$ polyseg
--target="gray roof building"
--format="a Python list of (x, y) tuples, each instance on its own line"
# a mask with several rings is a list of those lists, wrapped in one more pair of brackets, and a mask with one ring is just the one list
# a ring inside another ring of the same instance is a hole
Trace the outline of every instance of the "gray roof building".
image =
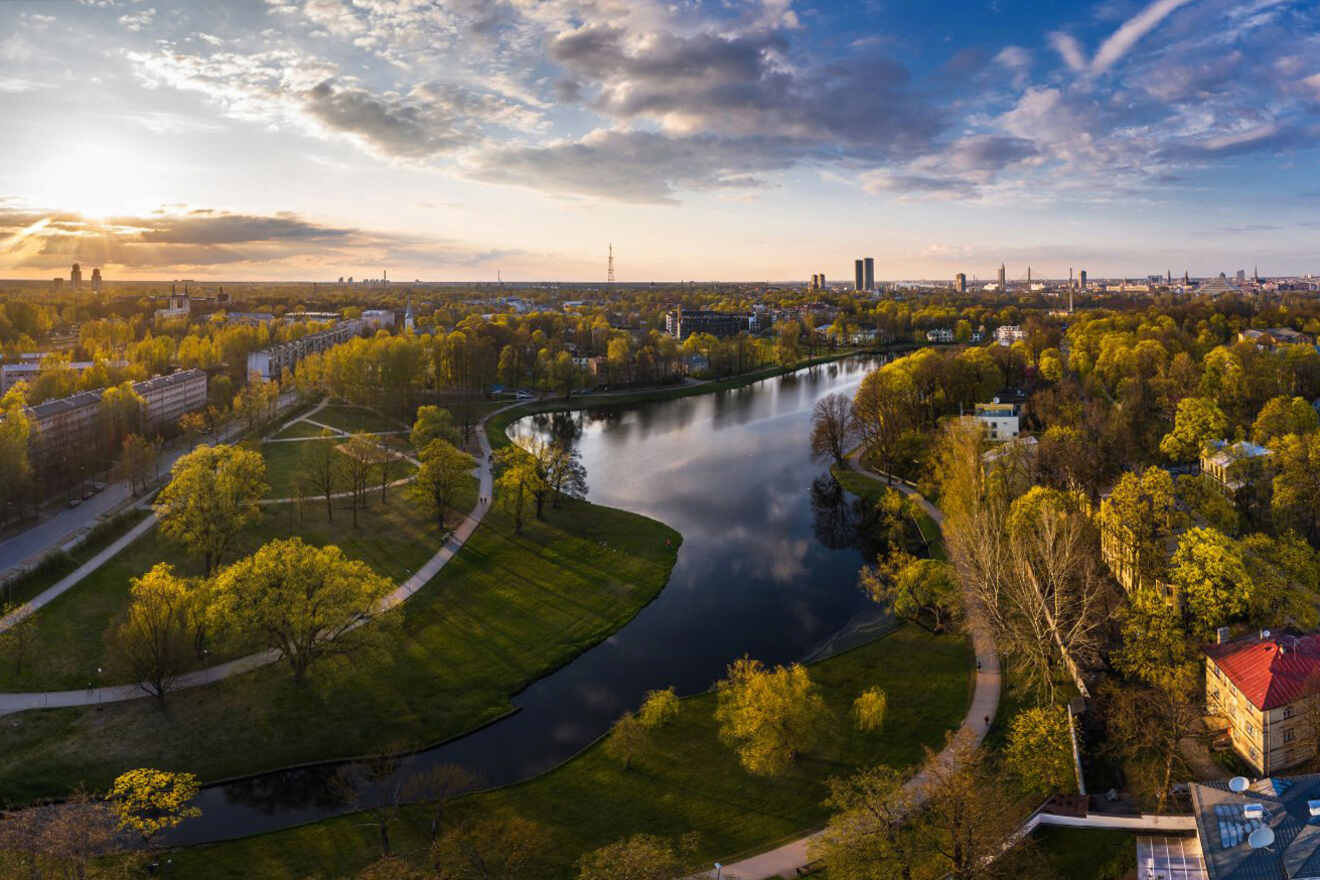
[[(1269, 777), (1256, 780), (1241, 792), (1232, 792), (1228, 782), (1191, 783), (1190, 788), (1202, 851), (1210, 880), (1320, 880), (1320, 773), (1288, 777)], [(1267, 846), (1253, 847), (1249, 841), (1252, 832), (1267, 826), (1273, 833), (1273, 841)]]

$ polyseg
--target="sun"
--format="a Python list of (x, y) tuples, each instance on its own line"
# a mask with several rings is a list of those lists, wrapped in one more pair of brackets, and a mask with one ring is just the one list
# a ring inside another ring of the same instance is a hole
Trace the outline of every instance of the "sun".
[(59, 151), (38, 167), (34, 181), (33, 203), (51, 210), (75, 212), (89, 219), (100, 219), (127, 214), (148, 201), (145, 191), (150, 179), (140, 160), (121, 150), (101, 145), (88, 144)]

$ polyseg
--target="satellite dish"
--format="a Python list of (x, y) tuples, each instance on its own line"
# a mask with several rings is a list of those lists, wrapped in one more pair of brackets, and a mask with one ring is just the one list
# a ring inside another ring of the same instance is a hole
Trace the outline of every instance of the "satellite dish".
[(1251, 833), (1248, 838), (1248, 845), (1254, 849), (1261, 849), (1269, 846), (1275, 841), (1275, 835), (1271, 828), (1267, 826), (1262, 826)]
[(1236, 776), (1229, 780), (1228, 786), (1231, 792), (1238, 793), (1244, 792), (1249, 786), (1249, 781), (1246, 777)]

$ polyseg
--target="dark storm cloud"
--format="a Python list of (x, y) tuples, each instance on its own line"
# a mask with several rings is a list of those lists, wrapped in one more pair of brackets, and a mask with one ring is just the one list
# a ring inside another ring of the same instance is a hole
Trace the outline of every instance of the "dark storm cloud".
[(140, 241), (154, 243), (215, 245), (253, 242), (346, 240), (358, 234), (357, 230), (322, 226), (302, 219), (292, 214), (265, 216), (218, 214), (207, 210), (203, 213), (192, 212), (186, 217), (168, 217), (139, 220), (124, 218), (110, 222), (130, 227), (141, 224), (146, 226), (139, 236)]

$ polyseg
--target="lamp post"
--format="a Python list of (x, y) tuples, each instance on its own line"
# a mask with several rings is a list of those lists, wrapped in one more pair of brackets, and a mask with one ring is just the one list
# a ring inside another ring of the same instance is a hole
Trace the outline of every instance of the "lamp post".
[(102, 693), (100, 687), (100, 683), (103, 671), (102, 667), (98, 666), (97, 669), (97, 681), (96, 679), (97, 690), (96, 688), (98, 707), (101, 703), (102, 699)]

